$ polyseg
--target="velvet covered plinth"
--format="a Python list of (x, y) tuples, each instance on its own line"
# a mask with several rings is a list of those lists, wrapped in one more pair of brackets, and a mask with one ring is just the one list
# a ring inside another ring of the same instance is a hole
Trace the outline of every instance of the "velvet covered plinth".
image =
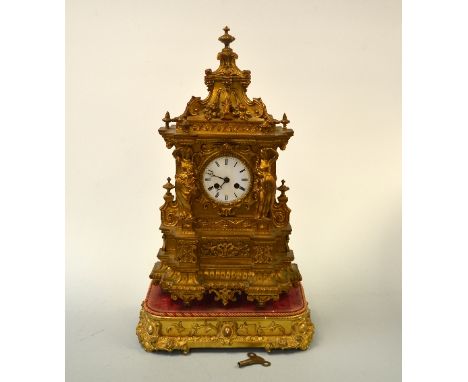
[(187, 317), (204, 315), (202, 316), (216, 317), (223, 316), (227, 317), (232, 316), (280, 316), (296, 314), (304, 311), (305, 303), (304, 293), (301, 284), (293, 288), (287, 293), (281, 294), (278, 301), (270, 301), (266, 303), (264, 307), (259, 307), (253, 302), (248, 301), (244, 294), (237, 297), (237, 301), (231, 302), (226, 306), (214, 300), (212, 295), (207, 295), (200, 301), (194, 301), (188, 306), (184, 305), (180, 300), (174, 301), (168, 293), (163, 292), (160, 286), (151, 284), (148, 291), (145, 302), (147, 311), (155, 315), (166, 316), (172, 316)]
[(151, 284), (146, 297), (142, 304), (139, 323), (136, 330), (140, 343), (146, 351), (168, 351), (179, 350), (185, 353), (189, 352), (191, 348), (252, 348), (259, 347), (269, 351), (276, 349), (297, 349), (306, 350), (312, 340), (314, 332), (314, 326), (311, 321), (308, 306), (300, 283), (288, 292), (281, 294), (277, 301), (270, 301), (260, 308), (255, 302), (248, 301), (245, 295), (237, 296), (237, 301), (232, 301), (225, 306), (210, 295), (205, 295), (202, 300), (192, 302), (189, 306), (185, 305), (179, 300), (175, 301), (157, 285)]

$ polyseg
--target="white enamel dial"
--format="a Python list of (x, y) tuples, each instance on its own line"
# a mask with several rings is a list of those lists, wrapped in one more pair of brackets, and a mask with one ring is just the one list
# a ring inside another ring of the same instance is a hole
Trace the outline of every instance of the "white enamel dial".
[(241, 199), (246, 195), (250, 188), (252, 183), (252, 177), (248, 168), (242, 160), (233, 156), (221, 156), (212, 160), (205, 168), (202, 181), (205, 189), (210, 198), (219, 203), (224, 204), (229, 204), (237, 201)]

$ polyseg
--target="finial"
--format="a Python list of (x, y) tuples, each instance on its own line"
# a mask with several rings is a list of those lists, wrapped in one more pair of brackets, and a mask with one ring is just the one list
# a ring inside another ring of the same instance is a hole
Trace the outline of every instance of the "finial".
[(281, 180), (281, 186), (276, 189), (279, 190), (282, 194), (282, 195), (287, 191), (289, 190), (289, 187), (285, 186), (285, 180), (283, 180), (285, 179)]
[(165, 117), (161, 120), (164, 122), (165, 122), (165, 127), (168, 128), (169, 128), (169, 123), (171, 122), (170, 113), (168, 111), (165, 113)]
[(171, 179), (169, 176), (167, 179), (167, 183), (163, 185), (163, 188), (166, 189), (166, 195), (171, 195), (171, 191), (174, 187), (175, 186), (171, 183)]
[(167, 128), (171, 127), (169, 125), (170, 122), (178, 122), (178, 117), (172, 118), (170, 117), (170, 113), (167, 111), (165, 114), (164, 119), (163, 117), (162, 121), (165, 122), (165, 127)]
[(282, 203), (286, 203), (288, 200), (288, 199), (285, 194), (289, 189), (290, 188), (285, 185), (285, 179), (281, 180), (281, 186), (276, 189), (281, 192), (280, 196), (278, 197), (278, 201)]
[(283, 115), (282, 121), (281, 119), (280, 123), (283, 124), (283, 129), (286, 129), (286, 125), (291, 122), (287, 119), (287, 117), (285, 113)]
[(229, 48), (229, 44), (233, 42), (235, 39), (235, 37), (234, 37), (228, 33), (230, 30), (231, 29), (227, 26), (226, 25), (224, 29), (223, 27), (224, 33), (225, 31), (224, 35), (221, 36), (217, 39), (225, 45), (225, 48)]

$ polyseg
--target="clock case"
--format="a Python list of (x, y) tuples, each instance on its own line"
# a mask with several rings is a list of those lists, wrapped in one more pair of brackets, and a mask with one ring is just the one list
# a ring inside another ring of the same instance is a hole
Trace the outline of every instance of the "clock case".
[[(220, 62), (218, 69), (205, 71), (205, 82), (209, 93), (206, 98), (192, 97), (181, 115), (173, 119), (168, 112), (164, 118), (165, 125), (158, 130), (165, 141), (167, 148), (172, 149), (176, 164), (175, 183), (169, 177), (165, 186), (164, 204), (161, 208), (161, 230), (163, 234), (163, 244), (157, 255), (159, 260), (155, 265), (150, 276), (153, 285), (158, 286), (174, 300), (180, 300), (187, 305), (209, 294), (225, 306), (245, 293), (247, 300), (261, 306), (270, 301), (277, 301), (281, 294), (297, 287), (301, 277), (296, 264), (292, 263), (295, 255), (288, 245), (291, 229), (285, 182), (277, 188), (276, 164), (278, 149), (284, 150), (294, 131), (286, 127), (289, 122), (285, 114), (281, 121), (273, 118), (260, 98), (249, 99), (246, 92), (251, 80), (250, 70), (239, 70), (236, 64), (237, 55), (229, 45), (235, 38), (228, 33), (229, 29), (225, 28), (225, 34), (218, 39), (225, 45), (217, 57)], [(239, 157), (248, 167), (252, 177), (250, 190), (244, 198), (229, 204), (217, 203), (208, 196), (202, 184), (205, 166), (216, 157), (224, 155)]]

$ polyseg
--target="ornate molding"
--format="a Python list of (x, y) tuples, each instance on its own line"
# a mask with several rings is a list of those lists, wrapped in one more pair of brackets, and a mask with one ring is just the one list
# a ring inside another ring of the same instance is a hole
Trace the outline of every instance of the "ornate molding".
[(222, 289), (227, 281), (233, 282), (238, 281), (244, 281), (246, 282), (250, 279), (255, 276), (255, 272), (250, 270), (235, 270), (205, 269), (200, 272), (201, 276), (205, 279), (210, 280), (208, 284), (212, 289), (216, 284), (216, 286), (221, 285)]
[(191, 131), (196, 132), (224, 133), (257, 133), (259, 134), (273, 131), (273, 128), (270, 126), (260, 128), (257, 124), (244, 123), (228, 122), (222, 122), (220, 123), (193, 123), (191, 126)]
[(203, 219), (199, 218), (194, 221), (194, 226), (198, 228), (213, 228), (225, 230), (229, 230), (233, 229), (240, 230), (249, 230), (256, 227), (257, 223), (255, 219), (243, 218), (231, 217), (227, 219), (207, 218)]
[(195, 300), (201, 301), (204, 295), (205, 289), (199, 282), (197, 272), (182, 272), (175, 270), (171, 267), (158, 261), (154, 266), (153, 270), (150, 275), (150, 277), (154, 285), (160, 285), (162, 289), (170, 293), (172, 299), (175, 300), (181, 299), (184, 304), (189, 304)]
[(273, 245), (259, 245), (253, 247), (253, 260), (254, 264), (268, 264), (272, 262), (273, 260), (273, 254), (272, 256), (273, 249)]
[(245, 257), (249, 256), (249, 244), (241, 241), (236, 241), (232, 242), (226, 241), (219, 242), (215, 241), (209, 241), (201, 243), (201, 254), (204, 256), (227, 257)]
[[(206, 291), (218, 290), (219, 294), (215, 300), (225, 302), (231, 299), (221, 297), (241, 291), (247, 293), (247, 301), (254, 301), (260, 306), (271, 300), (275, 301), (279, 299), (280, 294), (289, 290), (302, 279), (296, 264), (283, 265), (278, 269), (271, 271), (253, 271), (248, 268), (240, 269), (206, 269), (198, 271), (180, 272), (160, 262), (156, 262), (150, 277), (155, 285), (160, 285), (163, 290), (169, 293), (174, 300), (180, 299), (187, 304), (194, 300), (201, 300)], [(198, 280), (203, 280), (202, 285)]]
[(143, 303), (139, 321), (136, 329), (136, 333), (140, 343), (145, 350), (150, 352), (159, 350), (171, 352), (177, 350), (187, 353), (193, 348), (254, 347), (260, 347), (269, 352), (274, 349), (295, 349), (306, 350), (311, 343), (314, 333), (314, 326), (310, 319), (310, 314), (308, 310), (299, 314), (283, 317), (256, 317), (252, 316), (208, 318), (203, 316), (186, 318), (156, 316), (147, 311)]
[(188, 242), (183, 240), (179, 240), (177, 246), (176, 259), (178, 262), (185, 263), (193, 263), (193, 264), (197, 262), (197, 251), (196, 253), (197, 248), (196, 241), (194, 242)]
[(222, 288), (224, 289), (211, 289), (210, 288), (209, 293), (213, 293), (215, 296), (215, 301), (222, 301), (223, 305), (227, 305), (229, 301), (234, 301), (238, 300), (236, 295), (240, 295), (242, 291), (234, 289)]

